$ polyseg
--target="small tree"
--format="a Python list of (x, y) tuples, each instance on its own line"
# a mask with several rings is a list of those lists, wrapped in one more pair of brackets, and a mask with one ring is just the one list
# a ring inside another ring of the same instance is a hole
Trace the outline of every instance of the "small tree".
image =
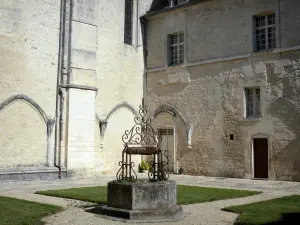
[(142, 166), (140, 166), (142, 171), (146, 170), (150, 170), (150, 166), (149, 162), (147, 162), (143, 160), (142, 159), (141, 165)]

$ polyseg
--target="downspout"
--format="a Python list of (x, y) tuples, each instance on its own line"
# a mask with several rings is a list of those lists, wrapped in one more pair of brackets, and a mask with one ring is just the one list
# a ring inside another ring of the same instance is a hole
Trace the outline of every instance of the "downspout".
[[(64, 16), (65, 4), (65, 0), (61, 0), (60, 9), (60, 21), (59, 42), (58, 63), (57, 76), (56, 97), (56, 101), (55, 122), (55, 133), (54, 154), (54, 167), (58, 168), (59, 172), (59, 179), (61, 179), (61, 174), (60, 151), (58, 155), (59, 159), (59, 161), (57, 164), (57, 148), (58, 144), (60, 141), (60, 136), (62, 135), (58, 135), (58, 132), (61, 133), (61, 126), (58, 126), (59, 121), (60, 123), (59, 116), (60, 111), (59, 113), (60, 98), (62, 94), (59, 86), (61, 82), (62, 66), (63, 52), (64, 32), (64, 28), (65, 20)], [(59, 127), (59, 132), (58, 130)]]
[(136, 0), (136, 45), (138, 48), (139, 44), (139, 36), (138, 38), (139, 34), (139, 28), (138, 30), (139, 25), (138, 27), (139, 23), (138, 19), (139, 17), (139, 0)]
[(147, 84), (147, 22), (144, 16), (140, 18), (141, 25), (142, 39), (143, 49), (144, 67), (143, 78), (144, 76), (143, 83), (143, 99), (146, 100)]
[[(147, 52), (146, 41), (147, 37), (146, 32), (146, 27), (147, 23), (144, 17), (140, 17), (141, 31), (141, 43), (143, 50), (143, 60), (144, 64), (143, 79), (143, 87), (142, 104), (146, 104), (145, 100), (146, 100), (147, 76), (146, 62), (147, 56)], [(144, 160), (143, 156), (142, 159), (143, 160)]]
[[(69, 0), (69, 9), (68, 28), (68, 42), (67, 69), (67, 85), (71, 84), (70, 83), (70, 77), (71, 59), (71, 42), (72, 24), (72, 14), (73, 4), (73, 0)], [(66, 124), (66, 132), (68, 132), (69, 124), (69, 93), (67, 90), (66, 95), (66, 99), (67, 103), (66, 110), (65, 122)], [(67, 166), (68, 161), (67, 158), (68, 150), (67, 152), (68, 146), (69, 145), (65, 144), (64, 155), (65, 159), (65, 163), (66, 169), (68, 165)], [(66, 133), (66, 139), (65, 143), (68, 143), (68, 133)], [(68, 170), (66, 170), (66, 177), (68, 177)]]

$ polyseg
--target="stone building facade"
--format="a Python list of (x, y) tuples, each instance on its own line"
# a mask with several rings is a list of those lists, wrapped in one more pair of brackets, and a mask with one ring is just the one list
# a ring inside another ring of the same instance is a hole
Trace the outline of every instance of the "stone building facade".
[(56, 0), (6, 1), (0, 2), (0, 136), (0, 180), (15, 179), (38, 179), (89, 176), (94, 176), (116, 171), (122, 150), (121, 135), (131, 127), (143, 94), (143, 77), (144, 71), (142, 38), (139, 17), (148, 11), (153, 1), (147, 0)]
[(143, 18), (147, 23), (146, 42), (146, 103), (154, 116), (153, 125), (165, 135), (172, 170), (186, 174), (244, 178), (257, 178), (275, 180), (287, 180), (300, 181), (300, 49), (300, 0), (255, 0), (251, 1), (239, 0), (209, 0), (165, 1), (154, 1), (151, 9)]
[[(296, 0), (205, 0), (35, 0), (29, 1), (0, 1), (0, 169), (0, 180), (37, 179), (96, 176), (117, 171), (122, 149), (121, 135), (132, 126), (143, 96), (153, 119), (153, 125), (163, 137), (162, 147), (168, 151), (169, 163), (168, 169), (172, 172), (180, 172), (184, 174), (300, 181), (299, 127), (300, 113), (299, 77), (300, 73), (300, 17), (298, 12), (300, 2)], [(141, 158), (134, 158), (137, 163)]]

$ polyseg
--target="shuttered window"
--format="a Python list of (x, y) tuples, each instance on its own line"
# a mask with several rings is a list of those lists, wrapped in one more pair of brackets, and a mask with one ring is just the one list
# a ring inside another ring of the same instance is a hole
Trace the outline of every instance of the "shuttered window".
[(132, 41), (133, 23), (133, 0), (125, 0), (125, 10), (124, 27), (124, 43), (131, 45), (132, 45)]

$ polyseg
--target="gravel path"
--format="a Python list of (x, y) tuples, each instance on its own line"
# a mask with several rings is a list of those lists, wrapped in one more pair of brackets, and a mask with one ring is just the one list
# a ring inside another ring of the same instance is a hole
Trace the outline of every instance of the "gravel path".
[[(176, 222), (169, 222), (165, 224), (173, 225), (232, 225), (239, 215), (221, 210), (222, 208), (234, 205), (240, 205), (295, 194), (300, 194), (299, 183), (287, 182), (282, 182), (256, 181), (233, 179), (221, 179), (215, 178), (193, 177), (183, 176), (176, 178), (178, 184), (186, 184), (193, 185), (241, 189), (260, 190), (264, 192), (261, 194), (242, 198), (223, 200), (199, 204), (195, 204), (183, 206), (183, 210), (186, 215), (183, 220)], [(37, 190), (44, 190), (65, 188), (85, 186), (104, 185), (110, 178), (106, 178), (101, 179), (63, 180), (54, 182), (44, 181), (24, 182), (25, 186), (19, 183), (12, 183), (5, 185), (5, 183), (0, 183), (0, 195), (39, 202), (62, 206), (66, 209), (60, 213), (44, 218), (47, 225), (113, 225), (125, 224), (124, 222), (105, 219), (91, 213), (86, 212), (80, 206), (91, 203), (86, 203), (79, 201), (33, 194)], [(146, 225), (149, 224), (163, 224), (161, 223), (141, 223)]]
[[(233, 213), (222, 211), (220, 209), (228, 206), (244, 204), (259, 201), (271, 199), (284, 196), (293, 194), (289, 192), (275, 191), (264, 193), (258, 195), (242, 198), (236, 199), (224, 200), (212, 202), (199, 204), (195, 204), (183, 206), (183, 210), (185, 214), (187, 214), (183, 220), (176, 222), (169, 222), (166, 224), (175, 225), (232, 225), (236, 219), (237, 219), (238, 215)], [(68, 224), (77, 225), (93, 225), (97, 224), (112, 225), (119, 225), (124, 224), (124, 222), (105, 219), (93, 214), (85, 212), (83, 209), (74, 207), (68, 207), (68, 209), (56, 215), (54, 215), (44, 219), (47, 225), (64, 225)], [(142, 223), (146, 225), (149, 224), (162, 224), (160, 223)], [(130, 223), (133, 224), (139, 224), (137, 223)]]

